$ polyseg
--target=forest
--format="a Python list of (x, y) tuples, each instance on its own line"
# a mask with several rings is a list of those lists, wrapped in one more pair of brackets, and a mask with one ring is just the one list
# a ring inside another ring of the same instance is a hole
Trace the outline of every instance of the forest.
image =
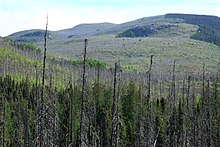
[(201, 15), (185, 14), (166, 14), (165, 17), (168, 18), (176, 18), (183, 19), (185, 23), (187, 23), (197, 25), (199, 26), (199, 28), (196, 33), (192, 36), (190, 38), (198, 40), (207, 42), (216, 44), (216, 45), (220, 46), (220, 26), (219, 28), (220, 21), (219, 17), (215, 16)]
[(116, 147), (120, 146), (125, 147), (162, 147), (164, 146), (175, 147), (179, 146), (184, 147), (203, 147), (220, 146), (220, 93), (219, 68), (216, 73), (207, 72), (205, 62), (200, 73), (195, 73), (181, 74), (178, 70), (178, 66), (175, 59), (170, 67), (170, 72), (159, 71), (154, 62), (154, 56), (151, 54), (148, 67), (144, 73), (140, 73), (124, 72), (120, 66), (120, 60), (116, 62), (111, 68), (106, 68), (105, 64), (101, 62), (87, 58), (89, 40), (86, 39), (81, 42), (84, 46), (82, 56), (84, 60), (68, 61), (64, 59), (56, 59), (46, 54), (47, 48), (47, 41), (45, 36), (44, 50), (39, 49), (32, 44), (18, 43), (2, 38), (0, 40), (0, 119), (0, 146), (5, 147), (21, 146), (28, 147), (36, 146), (41, 147), (69, 147), (73, 146), (86, 147)]

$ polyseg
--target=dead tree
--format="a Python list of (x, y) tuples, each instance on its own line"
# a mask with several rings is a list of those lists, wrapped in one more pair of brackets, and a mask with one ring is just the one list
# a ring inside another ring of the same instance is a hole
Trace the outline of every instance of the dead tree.
[(118, 135), (117, 132), (118, 117), (117, 119), (118, 115), (117, 105), (117, 96), (116, 92), (117, 84), (117, 61), (115, 64), (114, 75), (113, 96), (112, 112), (112, 121), (111, 132), (110, 147), (116, 147), (118, 146), (117, 135)]
[(149, 133), (150, 129), (151, 115), (150, 105), (151, 91), (151, 73), (153, 61), (153, 55), (151, 55), (150, 64), (149, 70), (148, 73), (148, 78), (147, 93), (146, 99), (147, 105), (146, 120), (146, 128), (145, 133), (146, 137), (144, 138), (146, 138), (145, 143), (146, 141), (146, 146), (150, 146), (151, 144), (150, 131)]
[(207, 98), (208, 102), (207, 115), (207, 122), (208, 120), (207, 125), (207, 134), (208, 132), (207, 141), (207, 145), (208, 147), (212, 146), (212, 142), (211, 129), (211, 113), (210, 115), (211, 111), (210, 113), (211, 106), (210, 99), (210, 82), (208, 79), (208, 86), (207, 84), (208, 94), (207, 96), (208, 100)]
[(0, 140), (1, 138), (0, 142), (2, 146), (3, 147), (5, 147), (6, 131), (6, 108), (7, 110), (6, 105), (6, 91), (7, 87), (3, 87), (3, 97), (1, 99), (1, 119), (0, 124), (1, 122), (0, 126), (1, 124), (0, 128), (1, 126), (0, 130), (1, 130), (0, 136), (1, 134), (0, 138), (1, 136)]
[(42, 82), (41, 97), (40, 104), (39, 121), (40, 121), (38, 125), (39, 125), (39, 131), (37, 135), (37, 146), (43, 147), (44, 145), (45, 140), (44, 139), (45, 128), (44, 121), (45, 112), (44, 111), (45, 104), (44, 104), (45, 102), (44, 97), (45, 81), (46, 62), (46, 58), (47, 44), (47, 33), (48, 29), (47, 31), (48, 25), (48, 15), (47, 17), (46, 28), (44, 36), (44, 50), (43, 65)]
[(53, 144), (53, 140), (52, 136), (53, 132), (52, 133), (53, 129), (52, 127), (53, 125), (53, 115), (52, 113), (53, 109), (52, 104), (53, 100), (52, 99), (53, 91), (52, 89), (53, 79), (52, 75), (50, 75), (50, 79), (49, 92), (48, 90), (49, 94), (47, 97), (47, 99), (45, 99), (45, 105), (46, 103), (45, 110), (45, 119), (46, 117), (45, 122), (45, 142), (46, 146), (54, 146)]
[(193, 85), (192, 100), (192, 107), (193, 115), (192, 120), (193, 124), (192, 122), (192, 128), (193, 142), (192, 143), (194, 147), (199, 146), (197, 144), (196, 129), (197, 123), (196, 125), (197, 120), (196, 109), (196, 103), (195, 96), (196, 98), (195, 93), (195, 81), (193, 78)]
[(172, 145), (173, 143), (173, 146), (176, 146), (176, 86), (175, 81), (176, 83), (175, 76), (175, 64), (176, 66), (175, 61), (174, 59), (173, 67), (173, 71), (172, 84), (172, 91), (173, 99), (171, 103), (173, 102), (173, 108), (171, 110), (171, 115), (172, 119), (170, 120), (174, 121), (169, 123), (172, 124), (173, 124), (173, 128), (171, 127), (173, 130), (170, 130), (173, 132), (169, 135), (172, 135), (170, 136), (171, 140), (170, 139)]
[(84, 56), (83, 61), (83, 74), (82, 89), (81, 106), (80, 124), (80, 147), (87, 147), (88, 145), (88, 137), (87, 135), (88, 131), (88, 127), (86, 122), (87, 120), (87, 114), (86, 110), (87, 104), (85, 89), (86, 79), (86, 56), (87, 50), (86, 52), (88, 41), (86, 38), (85, 40)]
[(73, 135), (73, 93), (72, 80), (72, 76), (71, 74), (70, 85), (69, 93), (70, 97), (70, 122), (69, 126), (70, 124), (69, 129), (69, 145), (67, 146), (72, 147), (73, 145), (73, 139), (72, 141)]
[(218, 76), (219, 70), (216, 76), (215, 82), (214, 83), (213, 94), (214, 98), (213, 96), (213, 102), (212, 100), (211, 105), (213, 105), (212, 109), (214, 117), (213, 120), (214, 118), (214, 125), (213, 130), (215, 130), (214, 133), (213, 139), (214, 145), (212, 146), (219, 146), (220, 144), (218, 144), (218, 125), (219, 127), (218, 118), (219, 120), (218, 114), (219, 114), (217, 110), (219, 110), (218, 105), (218, 97), (217, 99), (218, 95), (218, 89), (217, 91), (218, 86), (219, 78), (218, 80)]
[(181, 146), (183, 147), (184, 145), (184, 136), (185, 138), (184, 131), (185, 133), (184, 129), (184, 125), (185, 113), (185, 80), (183, 80), (182, 96), (182, 110), (181, 115), (182, 121), (181, 128), (182, 126), (181, 131), (182, 129), (181, 136)]
[(26, 101), (26, 104), (24, 118), (24, 147), (29, 147), (29, 121), (28, 117), (29, 119), (28, 110), (29, 103), (28, 90), (27, 92), (28, 88), (28, 76), (27, 74), (25, 86), (26, 89), (24, 95), (25, 93), (24, 97)]
[(189, 75), (188, 80), (188, 86), (187, 90), (186, 103), (186, 120), (185, 118), (186, 125), (186, 129), (185, 142), (185, 146), (188, 147), (189, 145), (189, 105), (190, 91), (190, 86), (191, 78)]
[(52, 140), (53, 138), (53, 147), (57, 147), (58, 146), (58, 142), (57, 141), (58, 137), (56, 136), (58, 136), (57, 131), (58, 133), (58, 119), (57, 106), (57, 101), (56, 103), (57, 99), (56, 91), (57, 93), (56, 87), (54, 93), (53, 99), (54, 97), (53, 102), (53, 124), (52, 122), (53, 126), (53, 130), (52, 128), (53, 132), (52, 136), (53, 134)]
[(205, 122), (204, 118), (205, 120), (205, 64), (203, 64), (203, 68), (202, 83), (202, 104), (201, 108), (202, 114), (201, 123), (200, 127), (201, 125), (201, 145), (199, 146), (204, 147), (205, 146), (204, 137), (205, 133), (204, 128)]

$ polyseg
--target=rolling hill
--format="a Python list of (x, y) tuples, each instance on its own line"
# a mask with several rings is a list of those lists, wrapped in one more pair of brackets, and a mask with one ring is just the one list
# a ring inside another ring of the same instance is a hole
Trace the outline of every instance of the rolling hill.
[[(80, 24), (72, 28), (58, 31), (49, 31), (48, 38), (49, 38), (48, 45), (48, 49), (50, 53), (56, 56), (61, 56), (68, 59), (75, 59), (79, 60), (82, 58), (83, 46), (83, 39), (87, 37), (89, 41), (88, 50), (88, 58), (98, 60), (105, 62), (110, 66), (116, 61), (120, 60), (124, 70), (131, 71), (145, 71), (148, 66), (149, 59), (152, 54), (155, 56), (155, 63), (160, 69), (167, 70), (172, 64), (174, 59), (176, 60), (180, 71), (197, 71), (201, 70), (202, 64), (205, 62), (211, 71), (215, 70), (215, 68), (220, 60), (220, 51), (219, 47), (220, 43), (220, 18), (214, 16), (183, 14), (167, 14), (165, 15), (141, 18), (133, 21), (120, 24), (105, 23), (89, 24)], [(43, 30), (28, 30), (26, 31), (18, 32), (8, 36), (10, 38), (15, 41), (30, 42), (35, 43), (38, 47), (43, 48)]]
[[(219, 135), (220, 121), (220, 95), (219, 91), (220, 85), (218, 65), (220, 58), (220, 51), (218, 43), (218, 28), (206, 22), (199, 20), (210, 16), (193, 16), (193, 21), (184, 15), (174, 14), (171, 19), (166, 16), (149, 17), (118, 25), (106, 23), (96, 24), (82, 24), (70, 29), (48, 32), (48, 43), (49, 55), (43, 49), (44, 30), (31, 30), (19, 32), (8, 36), (12, 39), (0, 37), (0, 142), (0, 146), (8, 147), (15, 146), (57, 146), (61, 147), (74, 146), (120, 146), (124, 147), (137, 146), (207, 146), (220, 147)], [(213, 17), (209, 17), (211, 23)]]

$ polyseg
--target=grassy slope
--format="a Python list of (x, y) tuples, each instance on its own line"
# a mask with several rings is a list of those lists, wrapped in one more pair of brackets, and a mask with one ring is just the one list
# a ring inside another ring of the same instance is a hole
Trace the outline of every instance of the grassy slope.
[[(155, 55), (154, 59), (157, 67), (165, 70), (170, 68), (172, 64), (174, 59), (179, 60), (176, 62), (180, 65), (178, 67), (182, 70), (191, 71), (195, 69), (200, 70), (204, 61), (208, 65), (210, 70), (215, 69), (211, 66), (216, 66), (219, 61), (220, 57), (220, 51), (218, 46), (208, 43), (191, 39), (189, 37), (196, 33), (196, 32), (199, 27), (195, 25), (191, 24), (185, 24), (182, 19), (165, 18), (165, 16), (158, 16), (152, 17), (143, 18), (133, 21), (117, 25), (109, 24), (108, 29), (103, 29), (97, 34), (92, 36), (92, 37), (88, 34), (89, 43), (88, 48), (88, 57), (92, 59), (100, 60), (106, 62), (110, 67), (116, 61), (120, 60), (123, 67), (127, 70), (131, 70), (144, 71), (147, 69), (150, 55)], [(58, 56), (73, 59), (82, 59), (83, 51), (84, 46), (83, 39), (79, 39), (73, 37), (68, 39), (53, 39), (48, 42), (48, 49), (49, 53)], [(143, 25), (150, 25), (152, 24), (157, 25), (170, 24), (175, 25), (167, 29), (159, 30), (161, 31), (152, 34), (146, 38), (116, 38), (115, 36), (119, 33), (124, 31), (130, 28)], [(39, 42), (36, 44), (41, 48), (43, 48), (43, 43)], [(71, 32), (74, 32), (74, 28), (72, 28)], [(90, 25), (83, 25), (86, 26), (92, 26)], [(115, 27), (111, 28), (111, 25)], [(86, 34), (83, 35), (87, 36)]]
[[(182, 23), (174, 27), (172, 27), (167, 30), (163, 30), (154, 34), (150, 37), (144, 38), (115, 38), (115, 35), (104, 35), (92, 37), (89, 38), (88, 53), (89, 58), (103, 61), (107, 63), (111, 66), (116, 61), (120, 60), (123, 67), (127, 70), (131, 70), (144, 71), (147, 69), (150, 55), (155, 55), (155, 60), (156, 66), (164, 70), (169, 69), (172, 64), (174, 59), (176, 59), (179, 66), (180, 70), (192, 71), (201, 69), (203, 62), (204, 62), (209, 66), (210, 70), (213, 70), (212, 66), (216, 66), (220, 59), (220, 51), (218, 46), (208, 43), (191, 39), (189, 37), (197, 31), (198, 26), (187, 24)], [(50, 41), (48, 44), (49, 50), (51, 53), (55, 52), (67, 58), (76, 59), (81, 59), (83, 52), (83, 39), (70, 39), (63, 41)], [(42, 43), (37, 44), (42, 47)]]

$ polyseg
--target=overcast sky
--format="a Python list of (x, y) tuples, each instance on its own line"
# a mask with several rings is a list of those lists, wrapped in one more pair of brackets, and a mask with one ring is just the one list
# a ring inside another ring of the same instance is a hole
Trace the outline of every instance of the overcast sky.
[(46, 18), (47, 12), (49, 17), (49, 30), (53, 30), (53, 31), (62, 29), (71, 28), (78, 24), (83, 23), (97, 23), (102, 22), (121, 23), (129, 21), (143, 17), (166, 14), (167, 13), (184, 13), (203, 14), (220, 16), (220, 0), (0, 0), (0, 36), (5, 36), (15, 32), (24, 30), (33, 29), (45, 29)]

